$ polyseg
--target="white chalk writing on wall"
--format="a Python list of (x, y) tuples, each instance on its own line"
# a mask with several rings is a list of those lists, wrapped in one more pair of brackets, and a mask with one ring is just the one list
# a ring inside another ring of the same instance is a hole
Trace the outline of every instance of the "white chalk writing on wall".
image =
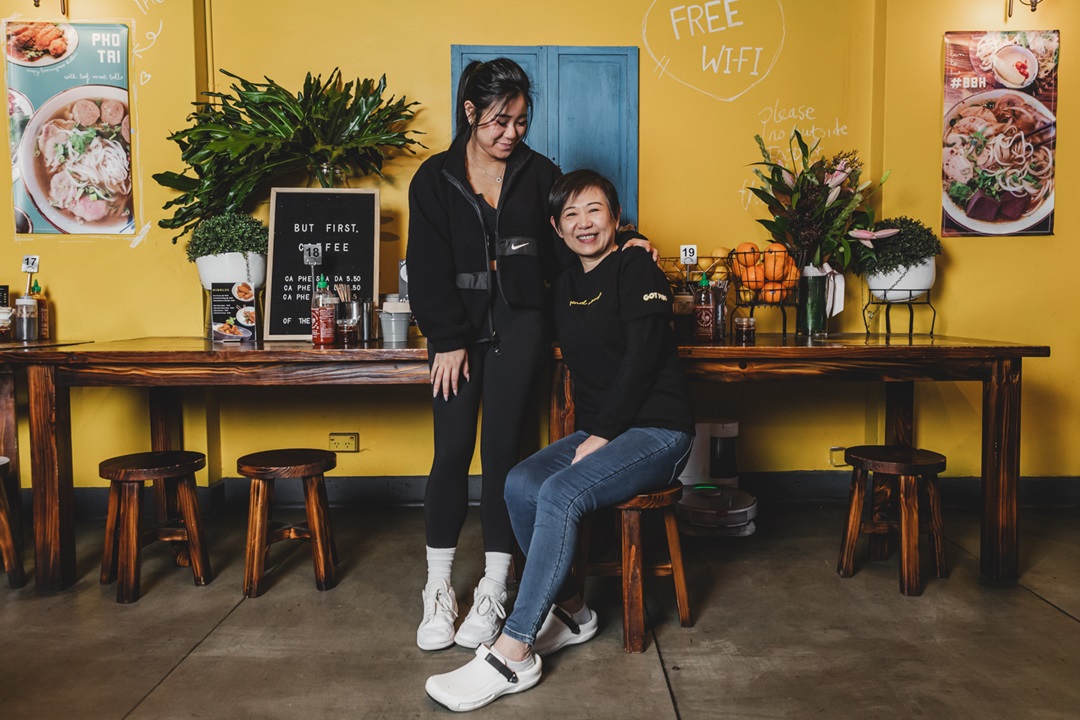
[[(760, 121), (759, 135), (774, 158), (784, 156), (786, 164), (790, 165), (800, 159), (798, 147), (791, 144), (792, 130), (796, 128), (811, 147), (817, 142), (825, 139), (847, 137), (850, 133), (848, 126), (838, 116), (828, 119), (821, 117), (818, 109), (814, 105), (789, 103), (776, 99), (773, 104), (762, 108), (757, 114)], [(742, 207), (745, 211), (753, 206), (764, 205), (748, 189), (755, 181), (749, 178), (743, 180), (739, 192)], [(824, 154), (822, 150), (817, 149), (816, 155)], [(795, 158), (790, 157), (788, 153), (795, 153)]]
[[(156, 31), (147, 31), (144, 36), (147, 44), (137, 43), (132, 47), (132, 64), (134, 69), (138, 70), (138, 86), (145, 86), (152, 80), (152, 74), (138, 66), (145, 56), (154, 46), (163, 31), (163, 21), (160, 17)], [(144, 16), (150, 16), (157, 7), (165, 4), (165, 0), (133, 0), (134, 4)], [(133, 248), (138, 246), (147, 236), (151, 228), (151, 223), (146, 223), (140, 229), (129, 245)], [(139, 192), (139, 216), (143, 218), (142, 207), (142, 198), (145, 193)], [(142, 185), (142, 173), (137, 176), (140, 190)], [(132, 87), (132, 91), (137, 99), (138, 94), (136, 88)], [(135, 23), (131, 22), (134, 31)]]
[(733, 101), (766, 78), (782, 52), (786, 32), (783, 8), (780, 0), (709, 0), (695, 3), (682, 0), (655, 0), (646, 12), (642, 25), (643, 44), (655, 63), (654, 72), (718, 100)]

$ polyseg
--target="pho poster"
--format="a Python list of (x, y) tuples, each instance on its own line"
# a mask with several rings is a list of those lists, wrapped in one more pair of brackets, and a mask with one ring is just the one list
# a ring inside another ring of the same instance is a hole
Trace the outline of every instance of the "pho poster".
[(964, 236), (1053, 235), (1055, 195), (1056, 121), (1059, 31), (976, 32), (946, 32), (945, 42), (944, 109), (942, 167), (942, 236)]
[(130, 107), (128, 87), (128, 27), (120, 24), (102, 24), (7, 21), (6, 26), (6, 86), (12, 166), (15, 232), (19, 234), (130, 234), (134, 233)]

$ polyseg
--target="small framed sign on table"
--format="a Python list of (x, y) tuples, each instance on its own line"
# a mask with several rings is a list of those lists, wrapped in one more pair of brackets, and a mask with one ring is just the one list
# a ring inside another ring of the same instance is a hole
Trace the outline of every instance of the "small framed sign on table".
[(347, 286), (352, 300), (369, 301), (378, 306), (379, 220), (379, 190), (375, 189), (274, 188), (271, 192), (270, 230), (265, 305), (264, 336), (265, 340), (293, 340), (311, 335), (312, 276), (326, 275), (332, 289), (339, 284)]

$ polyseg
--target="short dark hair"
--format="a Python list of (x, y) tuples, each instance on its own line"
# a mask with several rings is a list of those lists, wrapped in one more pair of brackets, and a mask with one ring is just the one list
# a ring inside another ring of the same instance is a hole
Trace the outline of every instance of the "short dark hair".
[(574, 197), (589, 188), (597, 188), (604, 194), (613, 217), (620, 217), (621, 207), (616, 188), (612, 182), (597, 171), (589, 169), (579, 169), (571, 172), (558, 178), (550, 190), (548, 203), (550, 215), (557, 221), (567, 203)]
[[(525, 71), (515, 62), (507, 58), (498, 58), (486, 62), (474, 61), (468, 64), (463, 71), (459, 80), (455, 115), (458, 136), (474, 128), (489, 109), (503, 107), (516, 98), (521, 97), (525, 100), (530, 122), (532, 110), (531, 83)], [(477, 110), (474, 120), (471, 124), (463, 104), (467, 101), (471, 102)]]

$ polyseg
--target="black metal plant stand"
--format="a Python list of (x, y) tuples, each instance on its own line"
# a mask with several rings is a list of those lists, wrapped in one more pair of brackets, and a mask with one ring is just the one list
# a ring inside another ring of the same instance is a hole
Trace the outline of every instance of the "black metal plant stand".
[(930, 290), (899, 291), (890, 289), (889, 293), (908, 292), (909, 298), (905, 300), (887, 302), (876, 299), (872, 292), (868, 292), (868, 299), (863, 308), (864, 326), (868, 336), (870, 332), (870, 321), (877, 313), (878, 309), (870, 310), (871, 306), (885, 306), (885, 333), (892, 335), (891, 318), (891, 310), (894, 305), (906, 306), (909, 314), (907, 336), (911, 337), (914, 333), (914, 306), (918, 305), (929, 307), (931, 312), (931, 320), (929, 332), (930, 337), (934, 336), (934, 328), (936, 321), (936, 310), (931, 303)]

